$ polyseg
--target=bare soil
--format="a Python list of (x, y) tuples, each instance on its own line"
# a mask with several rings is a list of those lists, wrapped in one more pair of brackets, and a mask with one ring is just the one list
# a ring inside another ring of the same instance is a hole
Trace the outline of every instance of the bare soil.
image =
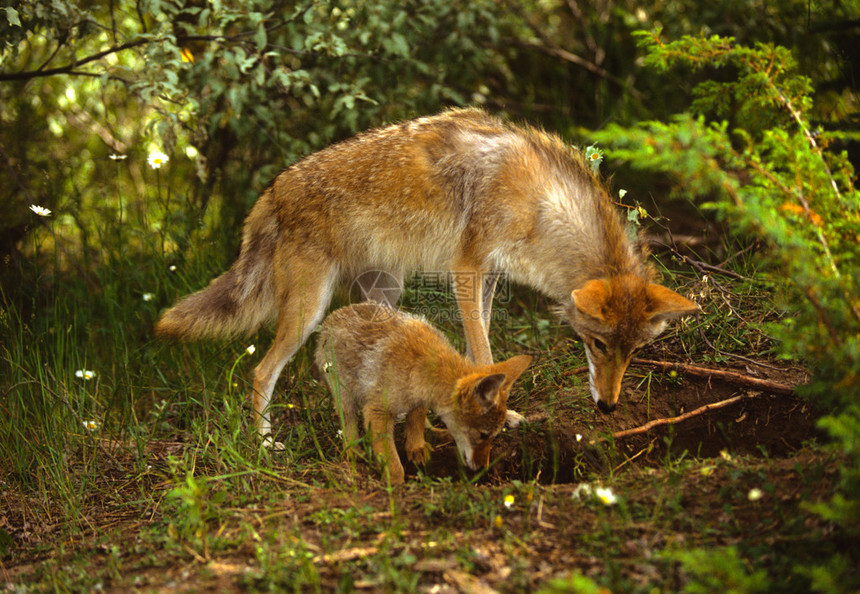
[[(484, 480), (500, 484), (514, 479), (529, 480), (536, 478), (546, 484), (568, 483), (593, 473), (601, 474), (625, 464), (652, 466), (669, 457), (690, 456), (700, 459), (729, 455), (780, 458), (789, 457), (811, 440), (825, 435), (815, 427), (820, 414), (809, 402), (793, 395), (775, 394), (759, 389), (752, 389), (726, 379), (690, 377), (679, 374), (672, 377), (658, 371), (646, 387), (632, 388), (635, 378), (653, 370), (633, 363), (618, 407), (610, 414), (600, 413), (583, 394), (583, 388), (563, 389), (551, 396), (555, 402), (552, 415), (542, 412), (549, 395), (531, 396), (522, 409), (515, 398), (511, 405), (529, 419), (528, 426), (516, 431), (505, 430), (494, 442), (492, 456), (495, 461)], [(791, 386), (805, 380), (805, 374), (798, 369), (778, 368), (767, 362), (764, 367), (750, 363), (734, 367), (723, 365), (720, 370), (732, 370), (739, 375), (769, 380)], [(462, 471), (453, 442), (442, 439), (436, 446), (428, 473), (434, 476), (462, 476)], [(739, 396), (739, 400), (726, 406), (702, 412), (678, 422), (661, 424), (649, 430), (615, 439), (613, 433), (641, 427), (654, 420), (666, 420)], [(560, 402), (575, 402), (566, 416)], [(587, 370), (579, 370), (586, 379)], [(415, 469), (407, 466), (407, 474)]]

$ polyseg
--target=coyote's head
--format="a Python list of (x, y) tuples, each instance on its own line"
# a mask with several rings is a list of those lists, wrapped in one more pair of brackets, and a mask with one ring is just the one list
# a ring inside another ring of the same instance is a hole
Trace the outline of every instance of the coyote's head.
[(611, 412), (616, 406), (624, 373), (635, 350), (657, 337), (664, 329), (670, 319), (698, 312), (698, 305), (665, 287), (651, 283), (637, 275), (625, 275), (611, 278), (591, 280), (572, 292), (569, 304), (564, 307), (564, 314), (584, 343), (589, 367), (589, 383), (593, 398), (602, 412)]
[(531, 362), (531, 357), (527, 355), (520, 355), (501, 363), (482, 367), (460, 378), (456, 383), (453, 396), (454, 406), (450, 413), (442, 415), (442, 419), (455, 441), (466, 466), (473, 470), (488, 466), (492, 439), (502, 430), (506, 422), (507, 400), (510, 389), (515, 380), (522, 374)]

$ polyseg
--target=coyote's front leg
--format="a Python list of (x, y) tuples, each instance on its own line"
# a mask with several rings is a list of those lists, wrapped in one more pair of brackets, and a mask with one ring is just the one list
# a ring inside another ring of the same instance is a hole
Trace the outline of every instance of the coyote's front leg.
[[(498, 278), (496, 274), (485, 274), (473, 266), (463, 265), (457, 267), (453, 272), (454, 291), (462, 318), (467, 345), (467, 352), (474, 362), (480, 365), (491, 365), (493, 361), (488, 335), (489, 331), (492, 295)], [(510, 427), (515, 427), (525, 421), (524, 416), (509, 408), (506, 412), (506, 424)]]

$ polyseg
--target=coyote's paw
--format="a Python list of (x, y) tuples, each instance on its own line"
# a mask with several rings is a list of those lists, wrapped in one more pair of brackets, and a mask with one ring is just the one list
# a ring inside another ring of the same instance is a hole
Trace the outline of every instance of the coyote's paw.
[(274, 452), (278, 452), (283, 451), (286, 449), (283, 443), (275, 440), (269, 435), (263, 439), (262, 446)]
[(511, 428), (516, 427), (526, 421), (525, 417), (514, 411), (510, 409), (506, 411), (506, 425)]

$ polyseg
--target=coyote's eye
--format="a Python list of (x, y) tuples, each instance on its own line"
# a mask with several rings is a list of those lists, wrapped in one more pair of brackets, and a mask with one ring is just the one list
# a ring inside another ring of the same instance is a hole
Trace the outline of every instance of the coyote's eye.
[(598, 339), (594, 339), (593, 344), (595, 348), (599, 351), (604, 354), (606, 353), (606, 344), (600, 340)]
[(483, 441), (485, 441), (489, 439), (491, 435), (492, 434), (488, 431), (480, 431), (479, 434), (479, 439)]

